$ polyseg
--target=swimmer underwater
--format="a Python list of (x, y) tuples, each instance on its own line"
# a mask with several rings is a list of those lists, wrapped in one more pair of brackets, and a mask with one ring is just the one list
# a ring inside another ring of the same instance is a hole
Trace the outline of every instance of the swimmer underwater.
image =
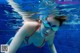
[(8, 0), (8, 2), (16, 12), (18, 12), (22, 17), (23, 21), (23, 25), (18, 31), (15, 35), (15, 36), (10, 39), (7, 43), (8, 46), (9, 44), (9, 50), (6, 52), (4, 53), (16, 53), (17, 50), (22, 47), (27, 46), (31, 44), (34, 44), (35, 46), (40, 48), (44, 46), (46, 42), (47, 44), (48, 42), (48, 45), (50, 49), (51, 53), (57, 53), (54, 43), (53, 43), (55, 35), (56, 32), (66, 19), (66, 16), (56, 16), (52, 14), (50, 14), (46, 17), (44, 21), (40, 18), (43, 18), (41, 17), (45, 15), (42, 15), (37, 18), (30, 17), (35, 14), (35, 12), (27, 11), (23, 11), (25, 10), (21, 8), (23, 8), (22, 4), (21, 6), (19, 2), (15, 2), (15, 0)]

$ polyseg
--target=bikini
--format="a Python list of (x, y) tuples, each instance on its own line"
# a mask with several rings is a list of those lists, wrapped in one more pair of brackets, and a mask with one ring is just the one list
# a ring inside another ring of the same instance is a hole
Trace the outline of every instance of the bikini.
[[(40, 25), (38, 25), (35, 27), (35, 31), (30, 35), (31, 36), (25, 37), (26, 42), (24, 43), (29, 44), (28, 42), (29, 42), (30, 37), (34, 36), (34, 35), (36, 32), (40, 27), (42, 23), (40, 20), (36, 22), (40, 23)], [(44, 23), (43, 24), (46, 29), (49, 28), (52, 30), (57, 31), (58, 27), (59, 26), (54, 25), (50, 26), (52, 25), (48, 22)], [(36, 46), (40, 48), (44, 46), (45, 42), (48, 42), (44, 39), (46, 38), (43, 38), (42, 43), (41, 41), (40, 45), (36, 45)], [(44, 33), (44, 37), (45, 37), (49, 35), (46, 33)], [(32, 38), (34, 40), (35, 38), (36, 37)], [(36, 44), (34, 41), (34, 45)], [(38, 41), (39, 42), (42, 40)]]

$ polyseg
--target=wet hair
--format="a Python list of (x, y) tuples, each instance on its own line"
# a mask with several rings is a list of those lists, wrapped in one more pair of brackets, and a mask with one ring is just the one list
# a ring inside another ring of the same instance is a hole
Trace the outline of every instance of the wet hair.
[(55, 16), (55, 18), (54, 19), (58, 21), (59, 21), (59, 26), (61, 26), (66, 19), (66, 16)]

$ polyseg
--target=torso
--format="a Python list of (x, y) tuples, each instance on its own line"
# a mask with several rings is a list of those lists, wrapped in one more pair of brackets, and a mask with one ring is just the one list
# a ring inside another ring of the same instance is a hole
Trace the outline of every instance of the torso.
[[(30, 37), (26, 37), (27, 45), (33, 44), (38, 47), (40, 47), (44, 46), (45, 42), (49, 41), (49, 39), (52, 39), (54, 35), (53, 31), (49, 31), (53, 33), (51, 34), (46, 34), (44, 33), (48, 30), (45, 30), (45, 28), (43, 24), (41, 22), (41, 27), (31, 36)], [(42, 31), (41, 32), (41, 30), (42, 30)]]

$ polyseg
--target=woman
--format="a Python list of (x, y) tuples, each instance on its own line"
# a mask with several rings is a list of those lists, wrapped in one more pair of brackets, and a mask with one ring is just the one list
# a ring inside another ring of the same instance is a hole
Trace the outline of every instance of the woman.
[(33, 15), (37, 13), (32, 12), (28, 11), (30, 12), (26, 11), (25, 11), (21, 8), (24, 6), (18, 5), (20, 4), (16, 2), (13, 0), (8, 0), (9, 4), (13, 7), (15, 11), (19, 13), (22, 17), (24, 21), (23, 24), (23, 25), (18, 31), (13, 38), (12, 37), (8, 43), (7, 43), (9, 46), (9, 50), (6, 52), (4, 53), (16, 53), (16, 51), (20, 48), (18, 47), (22, 47), (28, 45), (33, 44), (38, 47), (41, 48), (39, 47), (45, 46), (43, 45), (47, 42), (51, 51), (51, 53), (57, 53), (54, 45), (53, 42), (54, 37), (55, 33), (62, 24), (66, 19), (66, 16), (55, 16), (51, 15), (47, 16), (48, 17), (44, 20), (46, 21), (43, 21), (40, 19), (41, 17), (40, 15), (40, 18), (39, 18), (35, 18), (35, 19), (31, 17)]

